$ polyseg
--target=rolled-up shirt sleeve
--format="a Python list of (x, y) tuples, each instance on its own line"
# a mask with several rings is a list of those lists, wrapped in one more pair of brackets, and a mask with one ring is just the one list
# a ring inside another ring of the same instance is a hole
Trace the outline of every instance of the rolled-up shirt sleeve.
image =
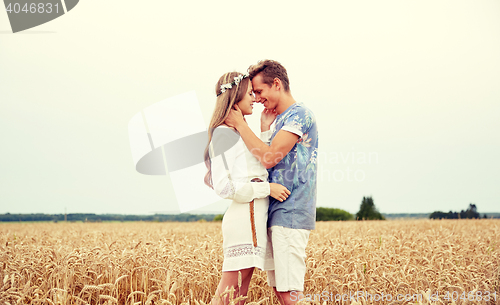
[[(214, 189), (217, 195), (225, 199), (231, 199), (238, 202), (249, 202), (255, 199), (264, 198), (270, 195), (270, 187), (268, 182), (250, 182), (251, 177), (249, 177), (244, 148), (240, 142), (221, 153), (211, 158), (212, 181)], [(220, 152), (220, 147), (224, 147), (224, 141), (230, 141), (226, 132), (219, 132), (215, 131), (212, 139), (213, 151)], [(227, 170), (224, 164), (223, 155), (227, 164)]]
[[(311, 117), (311, 113), (302, 108), (296, 108), (291, 110), (294, 111), (288, 115), (281, 129), (296, 134), (301, 137), (309, 131), (311, 124), (314, 119)], [(308, 124), (304, 124), (304, 121), (310, 123)]]
[(270, 145), (270, 139), (272, 135), (272, 131), (270, 130), (262, 132), (261, 133), (260, 138), (266, 145)]

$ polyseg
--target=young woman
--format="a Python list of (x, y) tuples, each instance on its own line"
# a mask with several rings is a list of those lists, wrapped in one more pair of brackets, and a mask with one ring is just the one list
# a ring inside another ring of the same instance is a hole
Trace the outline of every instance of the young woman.
[[(270, 247), (267, 236), (267, 215), (269, 203), (268, 196), (272, 196), (280, 201), (285, 200), (291, 192), (282, 185), (268, 182), (268, 172), (246, 147), (236, 130), (227, 126), (223, 123), (236, 103), (244, 115), (252, 115), (255, 100), (251, 83), (247, 75), (236, 72), (229, 72), (220, 77), (215, 89), (217, 97), (215, 109), (209, 127), (209, 142), (205, 151), (205, 161), (208, 171), (205, 177), (205, 183), (216, 191), (218, 195), (224, 198), (233, 200), (224, 216), (222, 224), (224, 259), (221, 279), (211, 305), (226, 304), (230, 302), (228, 295), (220, 297), (226, 289), (235, 288), (234, 298), (247, 295), (249, 284), (255, 267), (264, 270), (274, 270), (274, 264)], [(271, 125), (276, 116), (266, 113), (261, 119), (263, 124)], [(238, 286), (239, 271), (241, 274), (241, 286)]]

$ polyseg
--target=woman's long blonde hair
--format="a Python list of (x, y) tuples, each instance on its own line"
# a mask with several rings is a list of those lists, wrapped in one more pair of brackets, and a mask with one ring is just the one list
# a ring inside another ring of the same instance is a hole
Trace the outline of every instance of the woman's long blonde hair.
[(223, 93), (221, 93), (221, 85), (233, 82), (234, 78), (242, 74), (238, 72), (229, 72), (220, 77), (215, 87), (215, 93), (217, 96), (215, 108), (208, 128), (208, 142), (204, 154), (205, 163), (208, 170), (204, 180), (205, 184), (213, 189), (213, 183), (211, 175), (211, 162), (209, 152), (209, 148), (215, 128), (223, 124), (235, 104), (242, 100), (247, 92), (249, 79), (248, 77), (243, 78), (238, 85), (233, 85), (232, 89), (228, 89)]

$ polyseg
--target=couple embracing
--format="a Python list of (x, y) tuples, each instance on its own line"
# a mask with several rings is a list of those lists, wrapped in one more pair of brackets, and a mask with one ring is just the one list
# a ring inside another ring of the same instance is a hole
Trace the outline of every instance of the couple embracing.
[[(228, 296), (220, 297), (226, 289), (234, 288), (236, 293), (233, 297), (246, 296), (251, 278), (255, 268), (267, 271), (268, 284), (273, 288), (281, 305), (297, 303), (304, 288), (306, 248), (310, 233), (315, 227), (316, 201), (316, 164), (318, 141), (317, 127), (313, 113), (302, 104), (295, 101), (291, 94), (286, 69), (277, 61), (265, 60), (250, 67), (247, 74), (232, 72), (224, 74), (216, 84), (216, 104), (209, 128), (209, 143), (205, 151), (205, 160), (208, 170), (204, 180), (220, 197), (233, 200), (225, 214), (222, 223), (224, 258), (221, 280), (212, 301), (213, 305), (229, 303)], [(254, 102), (263, 104), (265, 108), (261, 115), (261, 133), (260, 138), (255, 135), (246, 123), (244, 116), (251, 115)], [(241, 284), (237, 282), (241, 271)]]

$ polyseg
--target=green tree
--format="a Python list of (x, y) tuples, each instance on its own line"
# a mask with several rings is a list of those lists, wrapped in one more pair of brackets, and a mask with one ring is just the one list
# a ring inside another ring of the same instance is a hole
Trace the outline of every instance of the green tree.
[(223, 219), (224, 214), (219, 214), (215, 216), (212, 221), (222, 221)]
[(464, 212), (465, 211), (461, 211), (460, 216), (461, 218), (465, 218), (469, 219), (473, 218), (477, 219), (480, 218), (480, 214), (477, 212), (477, 208), (475, 204), (471, 203), (470, 202), (468, 209)]
[(359, 220), (385, 220), (384, 216), (377, 210), (374, 204), (372, 197), (363, 197), (363, 199), (358, 212), (356, 215), (356, 219)]
[(334, 221), (347, 220), (351, 220), (354, 218), (353, 215), (346, 211), (345, 210), (333, 208), (317, 207), (316, 210), (316, 221)]

